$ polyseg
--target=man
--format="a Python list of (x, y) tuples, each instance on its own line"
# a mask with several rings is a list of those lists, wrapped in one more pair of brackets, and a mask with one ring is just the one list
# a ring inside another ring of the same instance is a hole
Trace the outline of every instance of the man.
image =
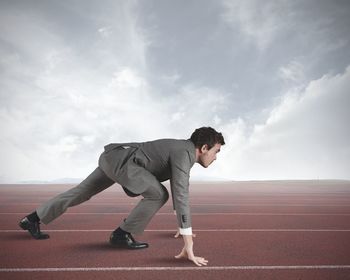
[(90, 199), (94, 195), (109, 187), (116, 182), (122, 186), (127, 195), (132, 196), (142, 195), (143, 197), (129, 215), (111, 235), (110, 240), (111, 245), (121, 248), (136, 249), (148, 248), (148, 244), (135, 241), (132, 235), (142, 233), (156, 212), (167, 202), (169, 195), (167, 190), (160, 182), (170, 179), (171, 190), (174, 209), (176, 212), (179, 229), (179, 233), (183, 236), (184, 246), (177, 258), (187, 258), (199, 266), (207, 265), (207, 261), (203, 258), (194, 256), (189, 198), (189, 182), (190, 170), (195, 162), (206, 168), (216, 159), (216, 155), (220, 150), (221, 145), (225, 144), (222, 134), (209, 127), (202, 127), (195, 130), (189, 140), (163, 139), (140, 143), (132, 143), (110, 144), (104, 147), (104, 151), (99, 158), (99, 165), (90, 175), (77, 186), (57, 196), (43, 204), (32, 213), (23, 218), (18, 225), (23, 229), (27, 230), (36, 239), (48, 239), (49, 235), (40, 231), (40, 222), (48, 224), (66, 211), (68, 207), (72, 207)]

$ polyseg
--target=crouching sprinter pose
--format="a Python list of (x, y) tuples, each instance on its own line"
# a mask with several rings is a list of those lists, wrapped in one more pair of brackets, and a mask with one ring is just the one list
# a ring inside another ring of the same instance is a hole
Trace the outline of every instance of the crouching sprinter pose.
[(99, 159), (98, 166), (88, 177), (75, 187), (53, 198), (40, 206), (32, 213), (23, 218), (19, 223), (20, 228), (28, 231), (36, 239), (48, 239), (49, 235), (40, 231), (40, 222), (47, 224), (63, 214), (69, 208), (88, 200), (93, 196), (109, 187), (116, 182), (122, 186), (127, 195), (132, 196), (142, 195), (142, 198), (129, 215), (111, 235), (110, 240), (111, 245), (122, 248), (137, 249), (147, 248), (148, 244), (135, 241), (132, 235), (142, 233), (154, 215), (167, 201), (169, 197), (168, 190), (160, 183), (169, 179), (174, 209), (176, 212), (179, 230), (184, 240), (184, 246), (177, 258), (187, 258), (199, 266), (208, 264), (206, 259), (194, 256), (189, 198), (189, 176), (192, 166), (197, 163), (206, 168), (216, 159), (216, 155), (220, 150), (221, 145), (225, 144), (222, 134), (209, 127), (202, 127), (195, 130), (189, 140), (173, 139), (162, 139), (140, 143), (117, 143), (106, 145)]

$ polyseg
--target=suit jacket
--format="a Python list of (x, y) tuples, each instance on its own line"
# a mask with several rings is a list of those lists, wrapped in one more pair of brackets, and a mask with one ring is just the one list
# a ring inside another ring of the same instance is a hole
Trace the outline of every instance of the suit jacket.
[(189, 140), (167, 139), (162, 139), (139, 143), (113, 143), (105, 146), (103, 154), (107, 163), (108, 167), (102, 165), (101, 168), (118, 183), (133, 193), (140, 194), (144, 191), (151, 185), (155, 185), (170, 179), (170, 184), (174, 208), (176, 211), (178, 223), (180, 228), (187, 228), (191, 227), (191, 219), (189, 203), (189, 184), (190, 170), (195, 162), (195, 145)]

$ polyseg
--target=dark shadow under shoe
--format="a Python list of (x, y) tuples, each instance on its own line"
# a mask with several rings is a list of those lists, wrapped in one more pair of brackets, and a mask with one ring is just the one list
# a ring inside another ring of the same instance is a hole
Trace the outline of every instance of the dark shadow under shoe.
[(131, 249), (142, 249), (147, 248), (149, 247), (148, 243), (144, 243), (135, 241), (135, 240), (131, 234), (127, 233), (126, 233), (122, 235), (117, 235), (114, 233), (112, 233), (110, 239), (110, 243), (113, 247)]
[(24, 230), (28, 230), (32, 237), (39, 240), (40, 239), (48, 239), (49, 237), (49, 235), (40, 231), (40, 222), (33, 222), (29, 221), (27, 217), (25, 217), (19, 222), (19, 226)]

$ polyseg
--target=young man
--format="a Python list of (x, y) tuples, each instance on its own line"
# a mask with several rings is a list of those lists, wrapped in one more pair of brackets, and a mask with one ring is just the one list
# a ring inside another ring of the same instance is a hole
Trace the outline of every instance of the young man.
[(111, 235), (110, 240), (111, 245), (130, 249), (138, 249), (147, 248), (148, 244), (135, 241), (132, 235), (142, 233), (156, 212), (165, 204), (169, 197), (168, 191), (160, 182), (170, 179), (171, 190), (174, 209), (176, 212), (179, 229), (179, 233), (183, 236), (184, 246), (180, 254), (175, 258), (187, 258), (199, 266), (208, 264), (206, 259), (194, 256), (189, 198), (189, 182), (190, 170), (195, 162), (206, 168), (216, 159), (216, 155), (220, 150), (221, 145), (225, 144), (222, 134), (209, 127), (202, 127), (195, 130), (189, 140), (163, 139), (140, 143), (132, 143), (110, 144), (104, 147), (104, 151), (99, 158), (99, 165), (88, 177), (75, 187), (57, 196), (43, 204), (32, 213), (23, 218), (19, 223), (20, 228), (28, 231), (36, 239), (48, 239), (49, 235), (40, 231), (40, 221), (47, 224), (63, 214), (68, 208), (88, 200), (93, 196), (109, 187), (116, 182), (122, 186), (127, 195), (132, 196), (142, 195), (143, 197), (129, 215)]

